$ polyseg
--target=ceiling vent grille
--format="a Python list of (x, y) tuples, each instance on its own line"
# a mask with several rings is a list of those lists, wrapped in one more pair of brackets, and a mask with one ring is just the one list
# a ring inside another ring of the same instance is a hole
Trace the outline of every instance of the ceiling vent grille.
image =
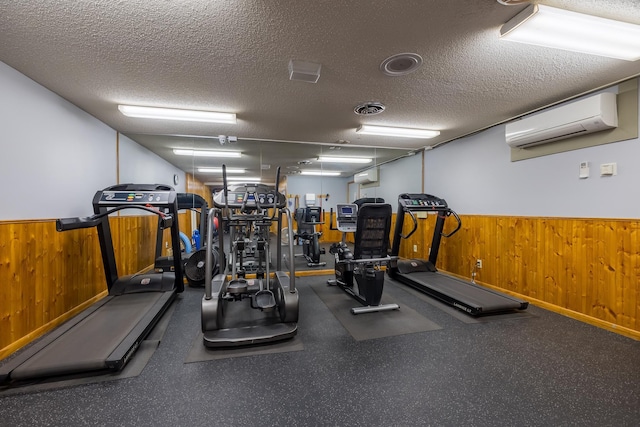
[(387, 108), (382, 104), (377, 102), (368, 102), (359, 105), (354, 108), (354, 112), (359, 115), (373, 115), (381, 113)]

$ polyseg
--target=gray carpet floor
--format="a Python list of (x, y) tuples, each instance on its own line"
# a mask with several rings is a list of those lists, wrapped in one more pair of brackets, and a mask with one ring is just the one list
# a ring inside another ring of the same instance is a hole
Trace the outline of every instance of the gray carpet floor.
[[(117, 380), (20, 393), (0, 394), (0, 425), (5, 426), (418, 426), (636, 426), (640, 417), (640, 342), (531, 306), (526, 313), (478, 319), (469, 318), (388, 279), (385, 283), (385, 295), (440, 328), (357, 341), (312, 288), (326, 282), (327, 276), (298, 278), (301, 307), (297, 341), (303, 346), (298, 351), (268, 352), (187, 362), (200, 330), (201, 289), (187, 289), (174, 304), (175, 308), (160, 344), (139, 375)], [(344, 293), (351, 307), (358, 304)]]

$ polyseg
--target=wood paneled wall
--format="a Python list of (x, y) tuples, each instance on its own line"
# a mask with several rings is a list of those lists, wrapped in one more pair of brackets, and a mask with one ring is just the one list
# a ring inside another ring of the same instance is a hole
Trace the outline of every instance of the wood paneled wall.
[[(510, 217), (463, 215), (461, 230), (450, 238), (443, 238), (437, 268), (470, 279), (476, 259), (482, 259), (484, 268), (477, 270), (476, 282), (516, 294), (536, 304), (640, 340), (640, 293), (638, 281), (640, 270), (640, 221), (634, 220)], [(57, 233), (54, 220), (42, 221), (0, 222), (0, 358), (4, 357), (58, 324), (91, 302), (105, 294), (106, 288), (96, 229), (87, 229)], [(157, 221), (156, 216), (117, 216), (110, 219), (120, 274), (132, 274), (153, 264)], [(401, 244), (400, 255), (407, 258), (427, 258), (435, 217), (430, 215), (427, 219), (418, 219), (420, 226), (417, 232)], [(324, 242), (340, 241), (340, 233), (329, 230), (327, 212), (322, 230)], [(451, 217), (445, 231), (452, 230), (454, 221)], [(405, 233), (409, 231), (410, 221), (405, 221)]]
[[(81, 308), (106, 294), (106, 284), (96, 228), (56, 232), (54, 220), (41, 221), (0, 222), (0, 358), (4, 357), (43, 333), (64, 321)], [(155, 216), (113, 216), (110, 220), (119, 275), (132, 274), (154, 264), (157, 220)]]
[(186, 178), (185, 191), (188, 193), (193, 193), (198, 195), (204, 198), (207, 202), (210, 209), (213, 204), (212, 191), (205, 185), (201, 182), (196, 179), (190, 174), (186, 174)]
[[(450, 238), (443, 238), (437, 265), (437, 269), (470, 279), (477, 259), (483, 260), (483, 268), (476, 270), (476, 282), (515, 293), (536, 304), (636, 339), (640, 339), (640, 224), (639, 220), (513, 217), (462, 215), (462, 229)], [(401, 246), (400, 255), (404, 257), (427, 257), (436, 217), (430, 215), (428, 219), (419, 219), (420, 225), (419, 231)], [(449, 218), (445, 232), (452, 231), (455, 219)], [(413, 252), (413, 244), (418, 244), (419, 254)], [(405, 219), (405, 232), (408, 226)]]

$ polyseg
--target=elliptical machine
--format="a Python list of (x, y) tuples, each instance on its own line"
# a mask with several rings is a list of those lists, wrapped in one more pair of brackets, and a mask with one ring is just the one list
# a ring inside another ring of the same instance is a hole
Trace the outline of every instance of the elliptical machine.
[[(282, 258), (282, 245), (277, 244), (277, 258), (275, 272), (270, 271), (270, 231), (272, 224), (277, 226), (277, 243), (282, 239), (282, 218), (285, 214), (289, 225), (292, 221), (285, 196), (277, 191), (281, 168), (277, 169), (275, 188), (260, 184), (239, 184), (230, 189), (227, 184), (226, 167), (222, 165), (224, 190), (213, 197), (214, 206), (209, 213), (206, 242), (207, 248), (212, 244), (213, 234), (212, 218), (218, 218), (221, 230), (218, 236), (221, 251), (218, 257), (219, 273), (213, 276), (213, 255), (211, 251), (206, 251), (205, 292), (202, 302), (201, 315), (203, 342), (206, 347), (233, 347), (266, 343), (292, 338), (297, 332), (298, 310), (298, 295), (295, 285), (295, 267), (290, 265), (289, 274), (281, 270)], [(260, 267), (253, 278), (249, 278), (244, 269), (242, 259), (244, 252), (250, 246), (256, 248)], [(293, 235), (289, 232), (289, 258), (293, 258)], [(228, 246), (224, 242), (227, 237), (232, 241)], [(229, 229), (228, 236), (223, 230)]]
[(298, 230), (294, 237), (302, 240), (303, 246), (303, 254), (299, 254), (307, 260), (308, 267), (314, 267), (325, 266), (327, 263), (320, 260), (321, 255), (325, 253), (325, 248), (320, 248), (319, 239), (322, 233), (315, 230), (315, 226), (323, 223), (321, 220), (322, 212), (321, 207), (317, 206), (306, 206), (308, 207), (296, 209), (295, 217)]
[[(332, 244), (330, 248), (330, 253), (334, 254), (335, 264), (335, 279), (328, 280), (328, 285), (337, 285), (364, 306), (351, 308), (350, 313), (357, 314), (400, 309), (397, 304), (380, 304), (383, 292), (384, 276), (382, 265), (388, 263), (392, 258), (387, 254), (392, 213), (391, 205), (382, 203), (364, 203), (359, 206), (357, 201), (353, 204), (337, 204), (336, 221), (337, 227), (330, 229), (342, 231), (343, 235), (341, 242)], [(354, 248), (352, 253), (346, 242), (346, 233), (355, 233)]]

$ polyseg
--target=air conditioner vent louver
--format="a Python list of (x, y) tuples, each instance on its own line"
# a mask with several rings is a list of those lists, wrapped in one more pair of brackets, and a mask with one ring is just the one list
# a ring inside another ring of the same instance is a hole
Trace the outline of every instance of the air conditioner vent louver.
[(507, 144), (514, 148), (526, 148), (572, 137), (582, 134), (587, 134), (617, 127), (618, 123), (616, 93), (603, 93), (536, 114), (508, 123), (505, 127), (505, 135)]

